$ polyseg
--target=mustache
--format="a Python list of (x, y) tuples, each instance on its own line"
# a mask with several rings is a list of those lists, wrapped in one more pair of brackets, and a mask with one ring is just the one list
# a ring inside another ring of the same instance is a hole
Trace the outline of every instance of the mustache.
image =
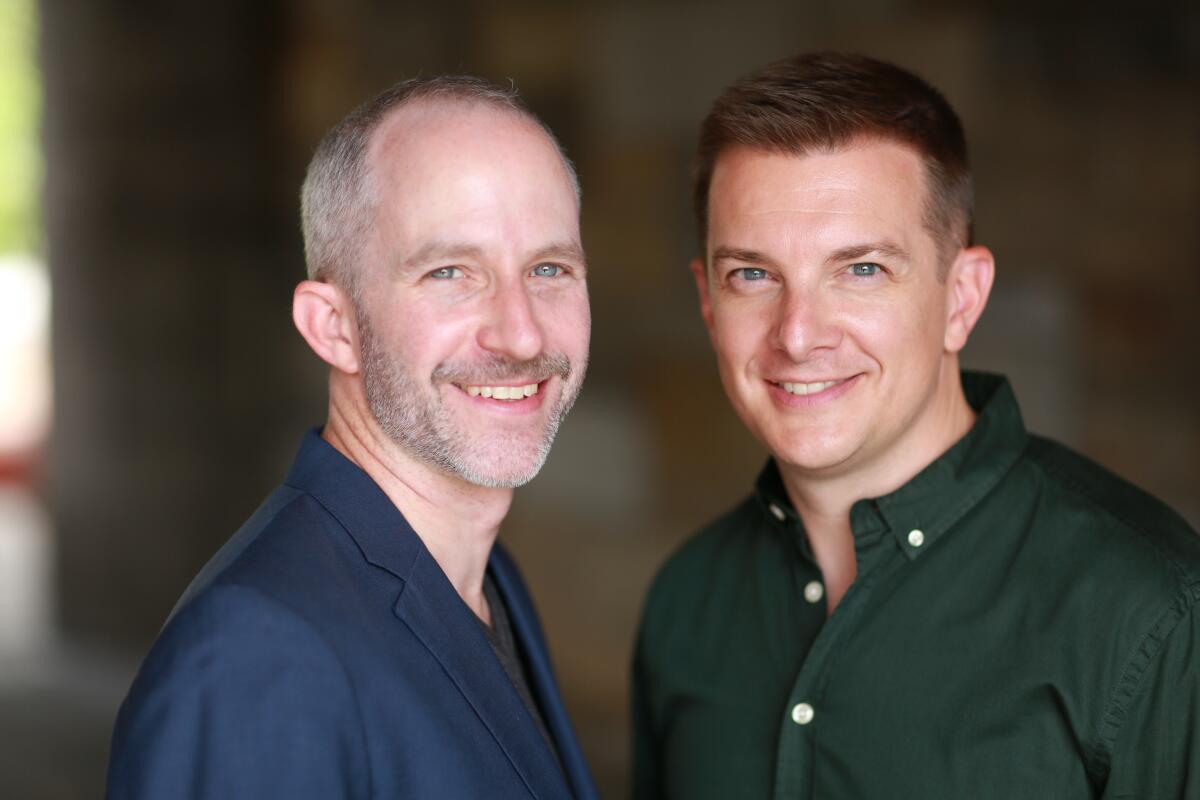
[(463, 385), (481, 385), (519, 379), (524, 380), (533, 378), (540, 382), (552, 376), (557, 376), (566, 381), (572, 373), (569, 357), (561, 353), (543, 353), (531, 359), (520, 361), (493, 355), (481, 360), (469, 362), (444, 361), (436, 367), (431, 376), (432, 383), (448, 382)]

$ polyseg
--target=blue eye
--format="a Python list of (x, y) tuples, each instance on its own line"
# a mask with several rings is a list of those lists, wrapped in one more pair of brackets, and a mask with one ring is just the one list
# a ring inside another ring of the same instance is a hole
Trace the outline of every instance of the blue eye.
[(564, 271), (562, 267), (554, 264), (545, 263), (535, 266), (531, 271), (531, 275), (537, 277), (547, 277), (549, 278), (556, 277)]
[(759, 268), (748, 267), (735, 270), (735, 275), (743, 280), (750, 281), (760, 281), (766, 279), (767, 275), (766, 270)]
[(872, 263), (865, 262), (863, 263), (857, 263), (850, 266), (849, 270), (852, 275), (859, 277), (870, 277), (876, 275), (880, 269), (880, 265)]
[(428, 277), (437, 280), (445, 280), (457, 278), (462, 276), (462, 270), (457, 267), (443, 267), (432, 271), (428, 273)]

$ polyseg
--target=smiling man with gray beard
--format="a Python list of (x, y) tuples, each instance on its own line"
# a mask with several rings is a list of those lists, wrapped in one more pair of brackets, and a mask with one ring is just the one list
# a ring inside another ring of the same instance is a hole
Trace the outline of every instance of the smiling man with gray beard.
[(107, 783), (112, 798), (592, 798), (595, 790), (561, 702), (536, 614), (516, 567), (495, 539), (516, 488), (539, 472), (561, 421), (578, 395), (586, 367), (590, 324), (576, 176), (552, 135), (512, 93), (473, 78), (451, 77), (403, 82), (356, 110), (323, 139), (310, 165), (302, 196), (308, 278), (296, 288), (292, 316), (302, 337), (330, 367), (328, 424), (307, 436), (285, 481), (192, 582), (144, 662), (117, 719)]

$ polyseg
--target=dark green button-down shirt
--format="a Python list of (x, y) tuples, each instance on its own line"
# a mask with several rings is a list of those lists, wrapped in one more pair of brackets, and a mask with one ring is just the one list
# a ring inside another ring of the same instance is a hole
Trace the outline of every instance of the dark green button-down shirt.
[(648, 597), (634, 663), (635, 797), (689, 800), (744, 798), (1200, 798), (1200, 538), (1173, 511), (1093, 463), (1058, 445), (1026, 433), (1008, 383), (992, 376), (964, 374), (964, 389), (979, 418), (968, 435), (894, 494), (855, 503), (851, 512), (858, 576), (831, 617), (827, 615), (820, 574), (773, 462), (767, 466), (750, 498), (688, 542), (662, 569)]

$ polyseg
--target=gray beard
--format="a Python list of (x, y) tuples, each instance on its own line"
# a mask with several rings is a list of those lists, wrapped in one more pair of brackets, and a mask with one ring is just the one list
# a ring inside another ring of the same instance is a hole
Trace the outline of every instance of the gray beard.
[(528, 361), (519, 362), (495, 356), (478, 363), (466, 364), (441, 363), (433, 372), (430, 383), (434, 390), (441, 383), (485, 385), (520, 377), (557, 375), (565, 382), (563, 391), (549, 415), (540, 440), (529, 454), (530, 447), (515, 437), (500, 444), (500, 453), (511, 453), (512, 457), (495, 458), (496, 463), (479, 463), (470, 438), (451, 424), (437, 395), (423, 393), (418, 381), (399, 360), (388, 353), (360, 309), (357, 314), (361, 341), (361, 369), (369, 409), (382, 430), (408, 453), (439, 470), (456, 476), (474, 485), (491, 488), (514, 488), (530, 481), (544, 465), (559, 427), (578, 396), (586, 364), (580, 365), (578, 375), (573, 372), (568, 358), (563, 353), (542, 354)]

